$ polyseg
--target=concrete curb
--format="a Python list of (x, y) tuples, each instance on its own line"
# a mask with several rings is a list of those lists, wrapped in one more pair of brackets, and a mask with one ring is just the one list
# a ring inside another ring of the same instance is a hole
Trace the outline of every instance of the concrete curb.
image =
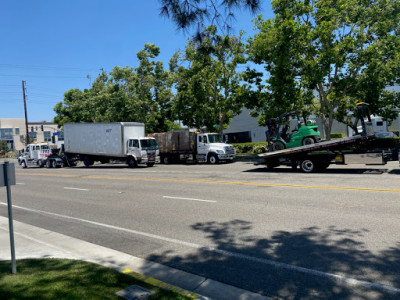
[[(114, 250), (44, 229), (19, 222), (14, 220), (14, 227), (16, 256), (17, 260), (27, 258), (67, 258), (87, 261), (99, 264), (116, 270), (122, 272), (130, 270), (148, 277), (154, 278), (170, 285), (198, 294), (198, 298), (203, 299), (209, 298), (219, 300), (217, 299), (247, 300), (270, 299), (267, 297), (200, 276), (189, 273)], [(8, 219), (0, 216), (0, 260), (10, 260), (9, 236), (8, 225)]]

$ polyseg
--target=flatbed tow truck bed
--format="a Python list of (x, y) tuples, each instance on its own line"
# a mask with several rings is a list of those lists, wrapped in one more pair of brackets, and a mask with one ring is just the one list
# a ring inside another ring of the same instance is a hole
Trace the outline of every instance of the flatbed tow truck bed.
[[(396, 156), (393, 160), (397, 160), (398, 147), (388, 147), (379, 139), (372, 135), (368, 136), (360, 135), (348, 137), (287, 149), (264, 153), (257, 156), (263, 161), (255, 163), (258, 165), (264, 164), (270, 169), (283, 165), (291, 166), (294, 170), (299, 166), (302, 171), (308, 173), (325, 170), (331, 163), (342, 164), (360, 163), (365, 164), (384, 165), (388, 160), (392, 160), (392, 156)], [(375, 145), (376, 143), (382, 147), (370, 147), (366, 149), (365, 145)], [(354, 148), (357, 150), (348, 150)]]

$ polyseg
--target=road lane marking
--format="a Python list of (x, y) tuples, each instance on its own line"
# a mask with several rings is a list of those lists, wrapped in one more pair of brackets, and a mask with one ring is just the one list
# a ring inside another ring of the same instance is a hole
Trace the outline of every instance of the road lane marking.
[(167, 196), (163, 196), (163, 198), (174, 199), (185, 200), (194, 201), (205, 202), (216, 203), (217, 201), (210, 200), (206, 200), (191, 198), (177, 197)]
[[(311, 269), (267, 259), (252, 256), (244, 254), (201, 245), (193, 243), (143, 232), (107, 224), (97, 222), (59, 214), (40, 210), (13, 205), (14, 208), (46, 215), (48, 215), (70, 220), (77, 221), (83, 223), (94, 225), (105, 228), (116, 230), (160, 240), (181, 245), (200, 250), (216, 253), (227, 256), (267, 265), (310, 275), (348, 284), (354, 286), (361, 286), (380, 291), (400, 294), (400, 289), (395, 287), (365, 281), (334, 274)], [(0, 202), (0, 204), (6, 206), (6, 203)]]
[(90, 175), (72, 175), (54, 174), (32, 173), (17, 173), (17, 175), (41, 176), (54, 177), (75, 178), (98, 179), (126, 180), (133, 181), (146, 181), (169, 182), (201, 183), (219, 184), (230, 185), (254, 186), (265, 187), (280, 187), (293, 188), (312, 189), (335, 190), (363, 191), (381, 192), (385, 192), (400, 193), (400, 189), (367, 188), (348, 187), (334, 186), (324, 186), (302, 185), (283, 184), (261, 183), (244, 182), (226, 181), (203, 180), (187, 179), (179, 179), (157, 178), (147, 178), (119, 177), (102, 176)]
[(87, 191), (89, 191), (89, 189), (76, 188), (70, 187), (64, 187), (64, 189), (71, 190)]
[(17, 182), (16, 185), (25, 185), (25, 183), (21, 183)]

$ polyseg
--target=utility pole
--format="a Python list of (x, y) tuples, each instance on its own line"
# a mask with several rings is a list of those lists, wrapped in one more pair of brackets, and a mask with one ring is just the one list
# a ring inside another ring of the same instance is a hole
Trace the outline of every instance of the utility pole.
[(22, 81), (23, 98), (24, 103), (25, 119), (26, 135), (26, 145), (30, 144), (29, 143), (29, 133), (28, 126), (27, 109), (26, 103), (25, 86), (25, 81)]

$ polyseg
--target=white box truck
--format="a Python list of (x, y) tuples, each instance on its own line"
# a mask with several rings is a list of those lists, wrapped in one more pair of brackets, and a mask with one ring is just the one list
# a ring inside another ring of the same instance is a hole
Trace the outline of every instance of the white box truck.
[(145, 164), (151, 168), (159, 159), (159, 151), (157, 141), (153, 138), (145, 137), (145, 126), (143, 123), (129, 122), (120, 122), (116, 123), (68, 123), (64, 124), (64, 146), (65, 154), (70, 157), (75, 156), (84, 163), (87, 168), (97, 161), (104, 163), (114, 160), (126, 162), (131, 167), (135, 167), (139, 164)]

